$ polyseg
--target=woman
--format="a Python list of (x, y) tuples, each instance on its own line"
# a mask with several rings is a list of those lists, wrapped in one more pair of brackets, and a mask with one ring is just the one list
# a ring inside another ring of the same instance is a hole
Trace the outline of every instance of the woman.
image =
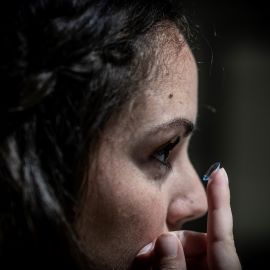
[[(189, 139), (195, 124), (197, 109), (197, 67), (190, 48), (186, 23), (181, 7), (174, 7), (170, 1), (147, 1), (28, 0), (1, 4), (1, 117), (2, 121), (0, 155), (1, 197), (0, 249), (2, 270), (25, 266), (29, 268), (48, 269), (55, 266), (65, 269), (241, 269), (233, 242), (232, 225), (227, 177), (224, 169), (216, 170), (212, 175), (206, 194), (188, 157), (187, 150)], [(208, 198), (208, 234), (181, 231), (182, 223), (206, 214)]]

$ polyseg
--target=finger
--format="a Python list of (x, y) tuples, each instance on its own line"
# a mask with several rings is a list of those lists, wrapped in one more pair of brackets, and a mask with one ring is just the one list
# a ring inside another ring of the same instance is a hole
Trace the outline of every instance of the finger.
[(193, 231), (184, 230), (182, 231), (173, 232), (176, 234), (180, 241), (183, 247), (187, 268), (188, 269), (201, 269), (199, 270), (209, 269), (207, 265), (207, 237), (206, 233), (197, 232)]
[(134, 269), (147, 270), (152, 268), (154, 252), (155, 240), (153, 241), (142, 248), (138, 253), (135, 258), (131, 269)]
[(181, 270), (185, 270), (187, 269), (186, 264), (183, 248), (179, 240), (175, 235), (171, 233), (166, 233), (168, 234), (162, 234), (157, 240), (155, 245), (154, 254), (154, 258), (153, 269), (158, 270), (169, 270), (174, 269)]
[(197, 232), (193, 231), (185, 230), (181, 230), (183, 231), (177, 231), (173, 232), (178, 238), (182, 244), (186, 259), (190, 257), (197, 257), (206, 255), (207, 251), (207, 237), (206, 233)]
[(234, 270), (239, 270), (241, 267), (235, 248), (233, 236), (233, 222), (232, 213), (230, 205), (230, 195), (227, 172), (222, 168), (213, 173), (211, 176), (207, 186), (208, 210), (207, 239), (207, 250), (208, 264), (210, 269), (221, 270), (225, 270), (229, 269)]
[(216, 242), (227, 242), (231, 243), (233, 240), (233, 236), (232, 231), (233, 227), (232, 214), (230, 204), (230, 194), (228, 182), (228, 177), (223, 167), (210, 176), (210, 180), (207, 186), (208, 210), (208, 217), (207, 232), (209, 244)]
[[(171, 233), (176, 235), (176, 236), (180, 241), (182, 245), (184, 252), (186, 260), (187, 258), (188, 257), (197, 257), (206, 255), (207, 251), (207, 237), (206, 233), (192, 231), (186, 230), (182, 230), (180, 231), (174, 231), (169, 233)], [(155, 241), (153, 241), (142, 248), (138, 253), (136, 257), (138, 259), (141, 261), (146, 261), (153, 256)]]

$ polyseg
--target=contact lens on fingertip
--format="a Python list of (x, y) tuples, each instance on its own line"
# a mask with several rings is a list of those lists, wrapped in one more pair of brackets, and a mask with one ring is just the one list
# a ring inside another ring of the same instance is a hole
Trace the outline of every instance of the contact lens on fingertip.
[(220, 162), (215, 162), (217, 163), (212, 164), (204, 175), (203, 174), (202, 180), (206, 182), (209, 180), (210, 176), (212, 173), (220, 168), (221, 164)]

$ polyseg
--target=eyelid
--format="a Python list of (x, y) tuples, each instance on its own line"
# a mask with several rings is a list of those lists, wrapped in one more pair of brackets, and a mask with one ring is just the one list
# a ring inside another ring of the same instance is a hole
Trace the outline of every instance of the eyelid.
[(163, 151), (167, 148), (170, 148), (171, 151), (180, 141), (180, 136), (177, 136), (174, 138), (168, 142), (167, 142), (159, 147), (155, 152), (156, 153), (161, 152), (159, 151)]
[[(172, 160), (170, 157), (171, 152), (173, 151), (177, 144), (181, 143), (182, 136), (176, 136), (170, 140), (166, 143), (159, 147), (151, 156), (151, 160), (154, 160), (155, 167), (154, 168), (158, 170), (159, 173), (163, 172), (157, 178), (156, 174), (154, 178), (155, 180), (159, 179), (163, 179), (168, 172), (172, 170), (172, 166), (171, 162)], [(155, 175), (156, 173), (158, 171), (155, 171)]]
[[(166, 167), (170, 169), (171, 168), (171, 164), (168, 161), (168, 160), (170, 153), (174, 148), (180, 141), (180, 136), (178, 136), (168, 142), (162, 146), (157, 150), (156, 150), (152, 156), (154, 158), (159, 162)], [(162, 156), (164, 158), (158, 158)]]

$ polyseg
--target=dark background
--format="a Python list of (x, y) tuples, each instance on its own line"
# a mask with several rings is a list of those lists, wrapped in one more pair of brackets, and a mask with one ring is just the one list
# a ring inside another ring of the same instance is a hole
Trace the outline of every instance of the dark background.
[[(244, 269), (267, 269), (270, 252), (270, 148), (270, 32), (270, 9), (258, 3), (230, 4), (223, 0), (211, 5), (201, 0), (201, 4), (189, 3), (191, 12), (189, 16), (197, 36), (197, 45), (193, 47), (199, 70), (199, 103), (198, 128), (193, 137), (190, 148), (190, 155), (198, 172), (201, 176), (213, 162), (220, 161), (228, 172), (231, 192), (231, 201), (234, 219), (234, 230), (236, 246)], [(206, 222), (205, 218), (198, 223), (187, 224), (186, 228), (204, 231)]]

